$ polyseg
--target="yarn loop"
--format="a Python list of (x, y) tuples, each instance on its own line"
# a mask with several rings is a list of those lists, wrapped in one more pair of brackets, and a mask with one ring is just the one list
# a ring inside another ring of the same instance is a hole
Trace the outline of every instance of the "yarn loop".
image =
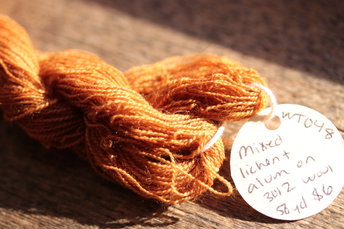
[[(207, 151), (201, 151), (215, 133), (219, 122), (240, 120), (251, 117), (265, 106), (267, 98), (260, 90), (248, 85), (254, 82), (265, 85), (264, 81), (257, 72), (220, 56), (203, 54), (183, 57), (172, 57), (154, 64), (135, 67), (123, 73), (92, 54), (79, 50), (70, 50), (54, 53), (41, 53), (34, 48), (25, 30), (15, 22), (4, 16), (0, 16), (0, 106), (6, 120), (16, 122), (33, 138), (37, 139), (46, 147), (70, 148), (89, 161), (95, 170), (108, 180), (117, 182), (143, 196), (156, 199), (169, 204), (176, 204), (196, 197), (207, 190), (217, 195), (226, 196), (232, 193), (232, 185), (218, 173), (225, 158), (224, 146), (221, 140), (216, 141)], [(225, 192), (216, 191), (212, 186), (216, 178), (228, 188)]]

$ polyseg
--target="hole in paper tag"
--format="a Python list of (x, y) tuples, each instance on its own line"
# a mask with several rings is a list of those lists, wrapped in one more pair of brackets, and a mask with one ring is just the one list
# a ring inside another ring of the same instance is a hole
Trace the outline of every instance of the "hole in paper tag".
[(344, 146), (343, 139), (336, 127), (322, 114), (309, 108), (298, 105), (284, 104), (276, 107), (275, 114), (280, 118), (280, 126), (276, 129), (268, 129), (263, 121), (270, 109), (266, 109), (243, 125), (239, 131), (232, 147), (230, 163), (232, 177), (239, 192), (248, 204), (261, 213), (270, 217), (283, 220), (297, 220), (311, 216), (321, 211), (331, 204), (341, 191), (344, 184), (343, 176), (344, 172)]
[(279, 116), (274, 116), (274, 117), (265, 121), (265, 125), (267, 129), (274, 130), (278, 128), (279, 128), (281, 122), (281, 118), (280, 120)]

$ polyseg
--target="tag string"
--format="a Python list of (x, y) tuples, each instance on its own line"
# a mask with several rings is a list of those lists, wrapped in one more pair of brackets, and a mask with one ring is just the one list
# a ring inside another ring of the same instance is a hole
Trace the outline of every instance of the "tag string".
[[(251, 83), (250, 86), (255, 87), (266, 93), (268, 95), (271, 106), (271, 109), (265, 120), (265, 122), (268, 122), (272, 120), (275, 116), (275, 111), (278, 104), (276, 97), (272, 91), (272, 90), (267, 87), (263, 86), (262, 84), (256, 83)], [(222, 124), (218, 129), (214, 135), (207, 143), (203, 148), (201, 151), (201, 153), (205, 152), (206, 151), (214, 145), (221, 137), (225, 129), (225, 128)]]
[(264, 120), (267, 122), (271, 121), (275, 116), (275, 111), (278, 104), (276, 97), (272, 91), (272, 90), (267, 87), (264, 86), (258, 83), (251, 83), (250, 86), (252, 86), (262, 90), (263, 91), (268, 95), (271, 106), (271, 109), (266, 119)]

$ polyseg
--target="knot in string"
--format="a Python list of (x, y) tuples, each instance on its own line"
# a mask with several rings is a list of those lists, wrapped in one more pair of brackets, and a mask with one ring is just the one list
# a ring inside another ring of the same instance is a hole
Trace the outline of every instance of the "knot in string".
[[(218, 174), (220, 168), (225, 158), (224, 147), (220, 139), (205, 150), (201, 151), (217, 130), (217, 124), (223, 121), (233, 121), (251, 117), (266, 105), (266, 96), (259, 90), (247, 85), (254, 82), (266, 84), (256, 71), (246, 68), (223, 57), (203, 54), (184, 57), (174, 57), (152, 64), (133, 68), (124, 73), (109, 65), (94, 55), (80, 50), (70, 50), (54, 53), (43, 53), (35, 51), (25, 30), (7, 17), (0, 16), (0, 105), (4, 116), (7, 120), (16, 122), (32, 137), (39, 140), (46, 147), (70, 148), (89, 161), (95, 170), (108, 180), (117, 182), (143, 196), (156, 199), (169, 204), (179, 203), (191, 199), (208, 190), (213, 193), (225, 196), (231, 194), (232, 188), (229, 182)], [(228, 188), (225, 192), (216, 191), (212, 186), (216, 178)]]

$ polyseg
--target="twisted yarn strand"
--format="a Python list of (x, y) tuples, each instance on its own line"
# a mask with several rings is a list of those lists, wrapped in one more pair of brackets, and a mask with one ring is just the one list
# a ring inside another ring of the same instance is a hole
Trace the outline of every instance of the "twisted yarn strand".
[[(32, 137), (39, 140), (46, 147), (70, 148), (89, 161), (95, 170), (110, 181), (115, 181), (143, 196), (156, 199), (169, 204), (175, 204), (194, 198), (207, 190), (218, 195), (226, 196), (232, 194), (232, 185), (218, 173), (225, 158), (224, 147), (221, 139), (203, 153), (203, 148), (216, 132), (218, 122), (223, 121), (233, 121), (251, 117), (265, 106), (267, 98), (259, 89), (248, 85), (254, 82), (266, 85), (256, 71), (246, 68), (223, 57), (203, 54), (184, 57), (174, 57), (152, 64), (133, 68), (124, 73), (109, 65), (96, 56), (87, 52), (78, 50), (70, 50), (54, 53), (42, 53), (34, 49), (29, 37), (23, 28), (7, 17), (0, 15), (0, 105), (5, 119), (16, 122)], [(211, 188), (216, 178), (227, 187), (227, 191), (221, 192)]]

